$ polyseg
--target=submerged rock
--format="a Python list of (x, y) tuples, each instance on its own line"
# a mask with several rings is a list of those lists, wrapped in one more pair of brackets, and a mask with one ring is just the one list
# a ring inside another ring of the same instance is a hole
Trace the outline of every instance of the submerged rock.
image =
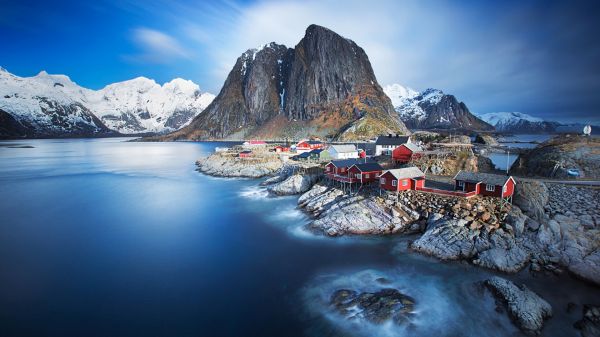
[(511, 317), (525, 334), (539, 335), (543, 326), (544, 320), (552, 316), (552, 309), (551, 305), (532, 291), (528, 289), (525, 285), (518, 286), (510, 281), (500, 277), (493, 277), (485, 281), (485, 285), (491, 290), (495, 297), (505, 303)]
[(588, 305), (584, 305), (583, 312), (583, 318), (575, 323), (575, 328), (581, 331), (581, 337), (595, 337), (600, 336), (600, 307)]
[(357, 319), (361, 318), (376, 324), (381, 324), (391, 320), (396, 324), (403, 325), (410, 323), (411, 319), (415, 314), (415, 301), (412, 297), (408, 296), (393, 288), (385, 288), (374, 292), (365, 292), (359, 293), (356, 291), (348, 289), (340, 289), (334, 292), (330, 299), (330, 305), (339, 313), (348, 319)]

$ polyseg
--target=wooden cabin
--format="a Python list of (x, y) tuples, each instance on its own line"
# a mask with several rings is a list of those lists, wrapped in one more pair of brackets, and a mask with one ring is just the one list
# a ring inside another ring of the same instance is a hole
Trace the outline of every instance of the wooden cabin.
[(284, 152), (289, 152), (290, 148), (288, 147), (283, 146), (279, 145), (274, 147), (275, 152), (279, 153)]
[(425, 179), (425, 175), (418, 167), (409, 167), (405, 168), (402, 168), (383, 171), (379, 180), (380, 188), (389, 191), (396, 191), (413, 190), (424, 187)]
[(248, 146), (265, 146), (268, 144), (264, 141), (260, 140), (251, 140), (244, 142), (243, 145)]
[(246, 151), (241, 151), (238, 155), (239, 158), (249, 158), (253, 156), (253, 152), (249, 150), (244, 150)]
[(359, 154), (355, 146), (351, 144), (341, 144), (339, 145), (333, 145), (329, 146), (328, 151), (331, 158), (336, 159), (344, 159), (359, 158)]
[(347, 159), (343, 160), (333, 160), (328, 163), (325, 167), (325, 174), (332, 176), (332, 175), (347, 176), (349, 168), (355, 164), (360, 163), (358, 159)]
[(296, 151), (300, 152), (304, 152), (313, 150), (318, 149), (323, 149), (326, 145), (320, 141), (312, 140), (303, 140), (296, 144)]
[(366, 163), (358, 163), (351, 166), (348, 170), (349, 175), (352, 180), (351, 182), (357, 182), (362, 184), (369, 183), (373, 182), (378, 180), (383, 170), (380, 164), (371, 162)]
[(393, 150), (403, 144), (409, 142), (409, 136), (405, 136), (395, 135), (390, 134), (386, 136), (381, 136), (377, 137), (375, 144), (375, 156), (386, 155), (391, 155)]
[(455, 182), (455, 190), (466, 192), (474, 192), (479, 195), (495, 197), (508, 199), (511, 198), (514, 193), (516, 183), (513, 177), (504, 175), (497, 174), (483, 173), (464, 171), (460, 170), (454, 178)]
[(399, 146), (392, 151), (392, 160), (397, 163), (407, 163), (414, 159), (418, 159), (423, 151), (421, 147), (415, 144), (411, 143), (406, 143)]

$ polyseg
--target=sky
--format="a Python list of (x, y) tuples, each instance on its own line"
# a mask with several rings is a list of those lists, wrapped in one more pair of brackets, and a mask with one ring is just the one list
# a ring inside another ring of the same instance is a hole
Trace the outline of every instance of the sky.
[(233, 1), (117, 0), (71, 1), (0, 0), (0, 66), (19, 76), (32, 76), (43, 70), (55, 74), (65, 74), (78, 84), (96, 90), (108, 84), (142, 76), (164, 83), (176, 77), (193, 80), (204, 90), (217, 94), (236, 60), (245, 50), (273, 41), (293, 48), (302, 37), (307, 26), (314, 23), (327, 27), (354, 41), (365, 50), (381, 86), (396, 83), (419, 90), (433, 87), (454, 95), (477, 114), (505, 111), (519, 111), (550, 120), (600, 123), (600, 23), (600, 4), (594, 1), (513, 0), (501, 1), (404, 1), (400, 0), (292, 1)]

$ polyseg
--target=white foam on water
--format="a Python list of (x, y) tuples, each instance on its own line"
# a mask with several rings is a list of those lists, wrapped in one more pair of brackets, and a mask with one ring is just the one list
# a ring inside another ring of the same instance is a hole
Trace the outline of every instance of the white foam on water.
[(238, 194), (242, 197), (255, 200), (260, 199), (266, 199), (269, 197), (269, 193), (266, 188), (258, 186), (249, 186), (241, 189)]
[[(414, 271), (403, 269), (389, 271), (367, 270), (351, 273), (320, 275), (304, 289), (304, 302), (311, 316), (325, 318), (332, 326), (343, 331), (344, 335), (355, 336), (374, 336), (393, 337), (416, 336), (453, 336), (458, 334), (496, 336), (510, 335), (517, 330), (505, 319), (494, 320), (498, 315), (490, 304), (482, 298), (478, 299), (472, 295), (466, 296), (461, 294), (461, 289), (453, 289), (453, 283), (438, 274), (427, 275)], [(351, 320), (335, 311), (329, 303), (331, 295), (338, 289), (349, 289), (359, 292), (374, 292), (385, 288), (394, 288), (416, 300), (415, 313), (410, 325), (399, 325), (391, 321), (380, 324), (374, 324), (365, 319), (359, 317)], [(476, 308), (480, 308), (476, 317), (472, 317), (465, 313), (467, 306), (472, 312), (475, 300)], [(377, 278), (384, 278), (388, 283), (378, 282)], [(472, 302), (464, 305), (463, 301)]]

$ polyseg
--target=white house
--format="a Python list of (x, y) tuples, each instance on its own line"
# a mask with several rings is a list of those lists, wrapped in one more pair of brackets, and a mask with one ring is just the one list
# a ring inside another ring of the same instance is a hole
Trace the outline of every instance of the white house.
[(410, 136), (402, 136), (389, 134), (388, 136), (379, 136), (376, 141), (375, 146), (375, 156), (386, 155), (391, 155), (392, 151), (401, 145), (405, 144), (410, 142)]
[(348, 145), (331, 145), (328, 149), (329, 155), (330, 155), (332, 159), (347, 159), (358, 158), (359, 154), (355, 146), (355, 145), (350, 144)]

